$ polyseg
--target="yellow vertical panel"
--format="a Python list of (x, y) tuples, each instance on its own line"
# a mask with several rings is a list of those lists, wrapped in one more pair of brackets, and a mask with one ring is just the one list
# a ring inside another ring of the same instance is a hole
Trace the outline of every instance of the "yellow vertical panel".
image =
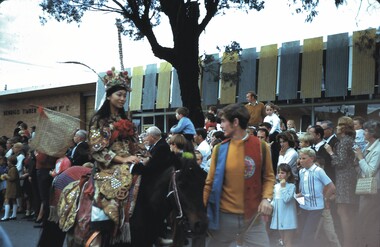
[(373, 56), (375, 49), (375, 45), (373, 45), (368, 49), (360, 49), (361, 46), (366, 46), (368, 42), (368, 39), (361, 39), (361, 37), (368, 37), (369, 39), (376, 40), (376, 29), (371, 29), (367, 30), (353, 32), (353, 43), (352, 66), (352, 80), (351, 95), (374, 94), (375, 78), (375, 60)]
[(235, 103), (236, 97), (236, 89), (238, 77), (237, 76), (237, 70), (238, 54), (237, 52), (233, 52), (231, 53), (224, 53), (223, 55), (221, 73), (222, 77), (221, 80), (220, 103), (223, 104), (228, 104)]
[(142, 91), (143, 81), (144, 71), (143, 66), (133, 67), (131, 85), (132, 91), (130, 95), (130, 100), (129, 104), (131, 112), (132, 111), (137, 110), (141, 110), (142, 95)]
[(303, 46), (302, 64), (301, 79), (301, 98), (321, 98), (321, 88), (323, 68), (323, 37), (317, 37), (310, 39), (305, 39)]
[(160, 66), (158, 78), (158, 86), (157, 93), (156, 108), (159, 109), (169, 108), (170, 92), (170, 84), (171, 78), (172, 66), (169, 62), (164, 62), (160, 64)]
[(258, 79), (258, 96), (261, 101), (275, 101), (276, 91), (277, 69), (277, 58), (278, 52), (277, 43), (272, 45), (262, 46), (260, 50), (259, 70)]

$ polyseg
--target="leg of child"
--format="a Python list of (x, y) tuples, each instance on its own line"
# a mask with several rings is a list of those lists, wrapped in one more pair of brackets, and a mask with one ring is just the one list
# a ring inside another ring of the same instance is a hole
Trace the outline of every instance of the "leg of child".
[(280, 237), (279, 244), (283, 246), (285, 246), (284, 238), (285, 238), (284, 230), (280, 230), (278, 231), (280, 235)]
[(9, 219), (10, 207), (8, 199), (5, 199), (4, 204), (5, 204), (4, 207), (5, 208), (4, 217), (1, 219), (2, 221), (7, 220)]
[(17, 200), (12, 199), (13, 204), (12, 211), (12, 216), (9, 218), (14, 219), (18, 218), (17, 217), (17, 211), (18, 205), (16, 201)]
[(292, 247), (293, 246), (293, 242), (294, 234), (295, 230), (283, 230), (279, 232), (282, 232), (281, 237), (283, 241), (284, 245), (284, 246), (288, 247)]

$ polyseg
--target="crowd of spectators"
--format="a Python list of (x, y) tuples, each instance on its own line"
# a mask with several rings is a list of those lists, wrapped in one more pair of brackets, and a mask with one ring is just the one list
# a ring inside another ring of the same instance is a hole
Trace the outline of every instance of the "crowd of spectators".
[(9, 136), (0, 136), (0, 207), (3, 214), (1, 221), (16, 220), (21, 218), (36, 222), (35, 227), (42, 227), (43, 221), (47, 220), (49, 216), (50, 195), (53, 178), (72, 165), (82, 165), (90, 160), (88, 146), (86, 142), (87, 136), (87, 131), (83, 130), (78, 130), (73, 136), (73, 142), (66, 154), (62, 157), (53, 157), (39, 151), (33, 149), (30, 145), (36, 133), (36, 126), (28, 127), (27, 123), (22, 121), (18, 121), (14, 130)]
[[(279, 115), (279, 107), (270, 102), (266, 104), (260, 103), (255, 92), (247, 92), (247, 102), (244, 106), (250, 117), (247, 121), (246, 133), (256, 137), (270, 149), (270, 161), (276, 178), (272, 198), (267, 198), (272, 203), (274, 214), (264, 219), (268, 235), (278, 237), (279, 243), (284, 246), (292, 246), (298, 243), (313, 246), (379, 246), (380, 207), (379, 192), (373, 196), (359, 196), (354, 193), (358, 175), (369, 176), (377, 176), (379, 183), (380, 122), (375, 120), (365, 120), (365, 116), (341, 116), (335, 125), (330, 119), (318, 121), (305, 130), (297, 129), (295, 121)], [(49, 190), (54, 177), (72, 165), (82, 165), (91, 161), (86, 130), (78, 130), (73, 137), (73, 145), (68, 150), (65, 156), (60, 158), (50, 156), (31, 149), (28, 144), (33, 139), (36, 130), (34, 126), (29, 129), (26, 123), (19, 121), (11, 137), (0, 137), (0, 205), (4, 213), (0, 221), (17, 220), (18, 213), (38, 223), (48, 219), (49, 211)], [(210, 172), (210, 168), (215, 147), (220, 145), (226, 138), (220, 116), (223, 110), (211, 105), (205, 115), (205, 122), (203, 128), (195, 128), (189, 117), (188, 108), (181, 107), (176, 110), (177, 125), (173, 126), (167, 136), (167, 141), (172, 152), (179, 153), (191, 151), (206, 175)], [(358, 221), (367, 227), (358, 226)]]
[[(271, 148), (272, 163), (278, 184), (277, 191), (274, 191), (273, 200), (281, 198), (279, 188), (288, 188), (284, 185), (291, 182), (295, 187), (294, 192), (286, 199), (288, 203), (299, 202), (297, 208), (298, 228), (293, 225), (288, 229), (284, 228), (273, 222), (286, 221), (280, 217), (289, 217), (291, 223), (295, 216), (286, 216), (277, 212), (272, 219), (268, 219), (268, 234), (276, 234), (279, 229), (279, 243), (285, 246), (291, 246), (296, 243), (317, 246), (324, 244), (330, 246), (379, 246), (380, 242), (379, 215), (370, 214), (372, 218), (363, 210), (371, 205), (380, 208), (379, 191), (376, 196), (360, 196), (355, 194), (355, 188), (358, 176), (370, 170), (369, 176), (376, 176), (379, 182), (379, 166), (380, 162), (379, 149), (380, 122), (376, 120), (365, 120), (365, 116), (341, 116), (335, 124), (330, 119), (320, 120), (305, 130), (297, 129), (295, 121), (279, 115), (279, 107), (270, 102), (264, 104), (258, 101), (256, 93), (251, 91), (247, 93), (247, 102), (245, 106), (250, 114), (250, 119), (246, 130), (248, 134), (254, 135), (265, 142)], [(286, 164), (290, 168), (292, 180), (286, 180), (291, 175), (286, 175), (284, 179), (278, 178), (281, 171), (277, 168)], [(218, 132), (223, 133), (222, 129), (208, 130), (209, 126), (210, 113), (206, 113), (205, 128), (208, 137)], [(366, 233), (356, 222), (363, 222), (363, 217), (367, 219), (370, 233)], [(203, 159), (201, 166), (207, 173), (209, 170), (209, 161), (205, 167)], [(370, 157), (363, 155), (370, 151), (376, 155)], [(282, 231), (290, 231), (294, 234), (284, 235)], [(312, 228), (304, 227), (311, 224), (316, 226)], [(212, 154), (213, 148), (209, 138), (209, 142)], [(269, 231), (269, 225), (274, 226)], [(218, 108), (218, 112), (223, 110)], [(221, 141), (224, 137), (219, 137)]]

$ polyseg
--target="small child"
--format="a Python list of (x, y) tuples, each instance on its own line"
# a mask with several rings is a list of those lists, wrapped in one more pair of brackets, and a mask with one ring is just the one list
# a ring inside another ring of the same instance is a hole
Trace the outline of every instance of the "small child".
[(271, 124), (272, 126), (272, 127), (269, 134), (272, 134), (276, 132), (280, 133), (281, 131), (281, 121), (279, 117), (275, 114), (274, 113), (276, 106), (272, 103), (270, 102), (265, 105), (265, 110), (267, 115), (264, 119), (263, 122), (267, 122)]
[(306, 132), (306, 133), (301, 134), (298, 139), (299, 139), (299, 147), (302, 148), (311, 147), (314, 143), (314, 138), (311, 134)]
[(300, 226), (301, 232), (299, 246), (316, 247), (320, 245), (315, 237), (315, 233), (317, 232), (318, 225), (325, 207), (325, 198), (331, 198), (335, 191), (335, 186), (330, 178), (326, 174), (324, 170), (315, 164), (316, 154), (312, 148), (302, 148), (299, 152), (299, 158), (302, 168), (299, 173), (300, 179), (300, 193), (297, 194), (297, 198), (304, 198), (304, 203), (300, 203)]
[(201, 166), (203, 158), (202, 153), (200, 151), (196, 150), (194, 151), (196, 158), (197, 163), (200, 167)]
[(277, 169), (277, 173), (279, 182), (274, 186), (273, 202), (273, 214), (271, 224), (269, 228), (279, 230), (280, 235), (283, 242), (284, 246), (292, 246), (294, 233), (297, 228), (297, 214), (296, 205), (295, 201), (294, 196), (296, 189), (294, 182), (294, 177), (292, 173), (291, 167), (285, 163), (280, 163)]
[(363, 125), (365, 121), (363, 117), (357, 116), (358, 117), (354, 117), (353, 120), (354, 128), (356, 133), (355, 138), (355, 144), (359, 146), (359, 147), (364, 154), (365, 150), (366, 144), (364, 133)]
[(189, 110), (185, 107), (178, 107), (176, 111), (176, 119), (179, 120), (178, 124), (174, 126), (169, 131), (173, 134), (183, 134), (186, 139), (190, 141), (192, 141), (195, 134), (196, 133), (195, 128), (191, 120), (187, 117), (189, 114)]
[(289, 121), (288, 119), (286, 125), (287, 123), (287, 130), (291, 130), (295, 132), (296, 132), (296, 126), (295, 121), (290, 119)]
[[(17, 162), (17, 158), (14, 154), (8, 158), (7, 162), (8, 166), (8, 173), (1, 176), (1, 179), (7, 181), (6, 187), (5, 200), (4, 205), (5, 203), (5, 210), (4, 217), (0, 219), (2, 220), (0, 221), (15, 220), (17, 216), (17, 207), (18, 207), (16, 199), (20, 196), (20, 192), (21, 190), (20, 188), (19, 173), (16, 167)], [(11, 217), (9, 217), (10, 209), (10, 204), (13, 204), (13, 209)]]
[(205, 123), (204, 127), (206, 130), (208, 132), (212, 130), (216, 130), (217, 123), (216, 122), (216, 117), (211, 113), (206, 113), (205, 116)]

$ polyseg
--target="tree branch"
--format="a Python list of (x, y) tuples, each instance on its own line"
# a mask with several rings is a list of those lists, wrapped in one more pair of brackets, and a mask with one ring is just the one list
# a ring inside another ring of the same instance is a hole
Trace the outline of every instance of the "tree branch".
[(160, 2), (162, 10), (163, 13), (169, 18), (169, 22), (171, 27), (173, 36), (174, 36), (178, 29), (177, 23), (179, 10), (180, 6), (183, 5), (183, 0), (177, 1), (179, 0), (161, 0)]
[(123, 16), (126, 18), (132, 19), (132, 15), (129, 13), (128, 12), (121, 3), (120, 4), (117, 0), (113, 0), (114, 3), (119, 6), (122, 11)]
[[(127, 15), (129, 18), (147, 39), (151, 46), (153, 54), (157, 57), (163, 59), (171, 63), (175, 62), (174, 61), (174, 54), (173, 49), (161, 46), (158, 42), (153, 30), (152, 26), (150, 22), (149, 13), (151, 0), (144, 0), (144, 6), (145, 8), (143, 16), (140, 18), (138, 8), (136, 1), (130, 0), (126, 0), (130, 6), (132, 10), (132, 14)], [(124, 7), (124, 13), (128, 13), (127, 12)], [(116, 3), (118, 0), (112, 0)], [(120, 2), (118, 5), (120, 6)]]
[(150, 8), (151, 0), (144, 0), (144, 12), (143, 16), (145, 16), (142, 18), (146, 18), (145, 17), (149, 20), (150, 19), (149, 16), (149, 12)]
[(207, 11), (206, 15), (202, 21), (199, 25), (198, 30), (198, 36), (203, 32), (210, 21), (213, 18), (217, 11), (218, 3), (219, 5), (219, 0), (205, 0), (205, 6)]

